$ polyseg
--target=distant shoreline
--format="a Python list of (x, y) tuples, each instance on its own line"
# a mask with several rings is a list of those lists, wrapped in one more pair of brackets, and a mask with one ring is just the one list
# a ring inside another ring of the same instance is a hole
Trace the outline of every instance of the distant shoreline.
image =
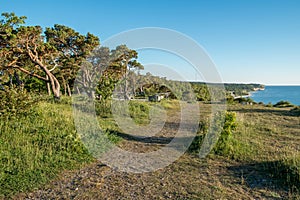
[(271, 103), (271, 104), (275, 104), (279, 102), (280, 101), (287, 101), (293, 104), (294, 105), (300, 105), (300, 86), (294, 86), (296, 85), (290, 86), (286, 86), (288, 85), (282, 86), (283, 85), (279, 86), (280, 85), (273, 86), (267, 85), (266, 88), (267, 92), (257, 92), (255, 91), (251, 92), (251, 98), (256, 102), (262, 102), (266, 104)]
[(234, 99), (246, 98), (250, 98), (252, 95), (254, 93), (258, 91), (264, 91), (265, 90), (265, 86), (263, 87), (253, 88), (253, 90), (248, 92), (248, 94), (244, 95), (234, 96)]

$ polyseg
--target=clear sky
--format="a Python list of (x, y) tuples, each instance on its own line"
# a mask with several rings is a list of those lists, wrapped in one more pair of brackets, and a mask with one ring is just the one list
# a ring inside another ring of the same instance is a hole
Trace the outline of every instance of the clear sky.
[[(0, 0), (0, 12), (14, 12), (18, 15), (28, 16), (27, 25), (40, 25), (44, 27), (50, 27), (57, 23), (69, 26), (82, 33), (90, 32), (98, 36), (103, 41), (116, 34), (130, 29), (146, 27), (159, 27), (172, 29), (183, 33), (194, 39), (203, 47), (213, 60), (224, 82), (252, 82), (273, 85), (300, 85), (300, 0), (193, 0), (118, 0), (108, 0), (104, 1), (98, 0), (50, 0), (46, 1), (34, 0)], [(191, 80), (195, 78), (192, 72), (187, 70), (181, 62), (166, 63), (173, 66), (178, 70), (187, 73), (187, 78)], [(141, 62), (145, 61), (151, 62), (150, 58), (141, 53), (140, 58)], [(160, 62), (160, 60), (154, 58), (153, 62)]]

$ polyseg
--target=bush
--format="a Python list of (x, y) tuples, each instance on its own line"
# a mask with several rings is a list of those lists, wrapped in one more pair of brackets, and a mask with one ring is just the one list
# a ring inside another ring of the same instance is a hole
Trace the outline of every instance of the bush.
[[(229, 156), (233, 155), (234, 152), (233, 151), (234, 149), (232, 143), (234, 142), (232, 136), (232, 132), (236, 129), (237, 125), (236, 118), (236, 113), (234, 112), (226, 112), (224, 117), (225, 117), (224, 121), (224, 125), (219, 138), (214, 148), (213, 147), (213, 152), (218, 155)], [(218, 118), (222, 119), (222, 116), (218, 116)]]
[[(234, 140), (232, 137), (232, 131), (235, 130), (236, 126), (237, 126), (236, 119), (236, 113), (234, 112), (228, 112), (222, 113), (220, 112), (215, 116), (213, 126), (211, 127), (208, 126), (208, 122), (200, 122), (199, 124), (199, 128), (197, 134), (189, 148), (189, 151), (194, 152), (198, 152), (203, 144), (204, 139), (205, 137), (206, 142), (208, 144), (208, 148), (210, 148), (211, 144), (215, 144), (213, 143), (216, 142), (214, 147), (212, 148), (212, 152), (218, 155), (227, 156), (232, 156), (233, 154), (234, 147), (233, 146)], [(206, 138), (208, 135), (207, 134), (209, 130), (212, 131), (212, 130), (217, 133), (215, 134), (210, 135), (209, 138)], [(218, 139), (214, 136), (219, 135)], [(217, 139), (217, 141), (214, 140)]]
[(287, 101), (279, 101), (278, 103), (274, 104), (274, 107), (284, 108), (285, 107), (294, 107), (294, 105)]
[(207, 121), (200, 121), (199, 123), (198, 130), (196, 136), (189, 147), (189, 151), (192, 152), (198, 152), (200, 150), (202, 143), (203, 140), (208, 130), (208, 126), (209, 126)]
[(14, 88), (10, 88), (6, 87), (4, 90), (0, 90), (0, 94), (1, 98), (0, 103), (0, 117), (6, 117), (10, 118), (10, 117), (22, 114), (26, 114), (30, 111), (31, 107), (35, 104), (37, 99), (30, 95), (25, 89), (18, 87)]
[(101, 117), (106, 118), (110, 116), (111, 116), (112, 113), (111, 108), (111, 101), (109, 100), (99, 100), (95, 101), (95, 106), (96, 114)]
[(264, 106), (268, 107), (273, 107), (273, 105), (270, 101), (269, 103)]
[(129, 104), (129, 109), (130, 117), (136, 122), (134, 123), (141, 124), (148, 124), (150, 121), (149, 115), (150, 109), (149, 105), (147, 103), (134, 101), (130, 101)]

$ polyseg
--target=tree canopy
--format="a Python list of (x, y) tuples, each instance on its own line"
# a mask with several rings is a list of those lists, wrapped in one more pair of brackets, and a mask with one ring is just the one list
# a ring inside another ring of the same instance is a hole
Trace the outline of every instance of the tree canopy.
[[(78, 82), (81, 87), (90, 92), (99, 84), (97, 92), (100, 96), (107, 96), (112, 92), (102, 92), (109, 88), (112, 90), (112, 85), (122, 78), (127, 77), (129, 71), (136, 69), (142, 69), (143, 67), (137, 60), (137, 52), (128, 48), (126, 45), (121, 45), (112, 50), (106, 47), (100, 47), (100, 42), (98, 37), (90, 33), (83, 35), (69, 27), (56, 24), (52, 27), (46, 27), (45, 30), (39, 26), (25, 26), (26, 16), (19, 17), (12, 13), (2, 13), (3, 18), (0, 22), (0, 86), (13, 84), (16, 79), (18, 85), (22, 85), (28, 88), (26, 84), (30, 84), (30, 89), (38, 87), (40, 92), (41, 83), (44, 83), (44, 89), (56, 98), (60, 98), (62, 92), (66, 95), (72, 95), (71, 89), (74, 85), (74, 82), (80, 69)], [(88, 94), (92, 97), (96, 94)], [(106, 89), (100, 88), (105, 87)]]

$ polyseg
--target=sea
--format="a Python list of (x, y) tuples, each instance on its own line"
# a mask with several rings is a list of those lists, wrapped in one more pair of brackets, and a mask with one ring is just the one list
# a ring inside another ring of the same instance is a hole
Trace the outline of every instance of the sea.
[(288, 101), (293, 104), (296, 105), (300, 105), (300, 86), (265, 86), (265, 90), (258, 91), (252, 92), (250, 98), (251, 98), (256, 102), (262, 102), (265, 104), (271, 103), (274, 104), (280, 101)]

